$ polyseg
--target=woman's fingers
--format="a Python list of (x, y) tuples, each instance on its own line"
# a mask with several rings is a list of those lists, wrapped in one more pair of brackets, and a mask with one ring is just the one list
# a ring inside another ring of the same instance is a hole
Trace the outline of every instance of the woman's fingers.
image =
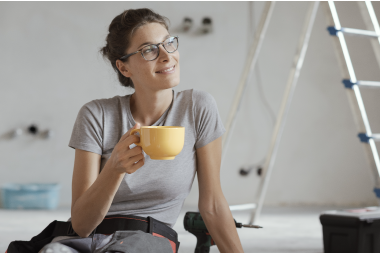
[(126, 152), (126, 156), (130, 158), (131, 157), (141, 154), (142, 154), (142, 150), (143, 151), (141, 147), (139, 146), (137, 146), (131, 149)]
[(135, 163), (141, 160), (142, 159), (144, 159), (144, 155), (143, 154), (139, 154), (130, 158), (129, 159), (127, 162), (127, 166), (129, 167), (133, 165)]
[(136, 135), (128, 135), (127, 137), (126, 133), (120, 140), (117, 145), (118, 147), (124, 151), (126, 151), (130, 149), (129, 146), (135, 143), (139, 143), (140, 141), (140, 137)]
[(143, 166), (145, 159), (140, 146), (133, 147), (132, 149), (128, 147), (134, 143), (140, 143), (140, 137), (135, 135), (130, 135), (132, 130), (140, 128), (140, 124), (137, 123), (134, 127), (130, 129), (121, 137), (119, 141), (116, 145), (109, 160), (111, 160), (112, 166), (118, 171), (122, 173), (126, 173), (130, 174), (134, 172), (139, 168)]
[(145, 158), (142, 159), (138, 161), (139, 162), (133, 164), (131, 167), (130, 171), (132, 171), (128, 174), (130, 174), (134, 172), (143, 166), (145, 162)]
[(130, 132), (135, 129), (140, 129), (140, 124), (138, 123), (136, 123), (135, 126), (130, 129), (120, 138), (119, 142), (123, 141), (130, 136)]
[(140, 137), (135, 135), (132, 135), (128, 137), (121, 142), (121, 147), (125, 149), (126, 150), (128, 150), (130, 145), (131, 145), (135, 143), (139, 143), (140, 141)]
[(143, 166), (145, 162), (145, 159), (143, 154), (140, 154), (129, 158), (125, 166), (127, 169), (126, 168), (126, 173), (130, 174), (134, 172), (139, 168)]

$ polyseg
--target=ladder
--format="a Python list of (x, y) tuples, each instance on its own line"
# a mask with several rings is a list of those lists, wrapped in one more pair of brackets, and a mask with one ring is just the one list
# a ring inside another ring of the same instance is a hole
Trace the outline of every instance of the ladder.
[(331, 12), (331, 15), (326, 15), (328, 25), (328, 32), (332, 35), (336, 50), (336, 53), (340, 67), (344, 85), (346, 89), (350, 104), (359, 133), (358, 137), (363, 144), (368, 158), (373, 175), (374, 183), (374, 191), (378, 199), (380, 199), (380, 164), (379, 155), (374, 141), (380, 141), (380, 134), (376, 134), (372, 133), (368, 118), (360, 91), (360, 87), (375, 87), (380, 88), (380, 82), (369, 81), (365, 80), (357, 80), (346, 43), (344, 35), (349, 35), (364, 36), (370, 39), (379, 66), (380, 68), (380, 31), (379, 24), (372, 5), (370, 1), (358, 2), (360, 12), (365, 23), (367, 30), (363, 30), (350, 28), (341, 27), (337, 12), (333, 0), (325, 4), (325, 12)]
[[(230, 140), (231, 133), (235, 125), (235, 119), (238, 112), (242, 101), (242, 97), (247, 86), (249, 77), (254, 70), (265, 36), (274, 8), (275, 2), (271, 1), (267, 1), (264, 7), (251, 47), (245, 63), (245, 66), (240, 80), (238, 86), (233, 102), (232, 106), (230, 110), (226, 125), (226, 132), (222, 138), (222, 156), (221, 167), (226, 156), (228, 144)], [(247, 204), (237, 205), (233, 205), (229, 206), (231, 211), (238, 210), (254, 210), (258, 206), (254, 203), (249, 203)]]
[[(359, 87), (380, 87), (380, 82), (361, 80), (357, 80), (345, 41), (344, 34), (364, 36), (368, 37), (372, 39), (371, 43), (380, 68), (380, 28), (370, 1), (362, 2), (358, 3), (361, 14), (367, 26), (367, 30), (363, 30), (341, 27), (335, 7), (334, 2), (330, 1), (328, 2), (322, 2), (325, 8), (328, 27), (327, 29), (333, 37), (335, 47), (343, 79), (343, 83), (346, 88), (351, 107), (359, 132), (358, 136), (363, 143), (368, 157), (373, 175), (375, 188), (373, 189), (376, 195), (380, 200), (380, 162), (378, 153), (375, 145), (375, 141), (380, 140), (380, 134), (373, 134), (371, 130)], [(275, 161), (282, 134), (293, 95), (303, 63), (316, 14), (319, 5), (319, 1), (315, 2), (311, 2), (307, 13), (303, 29), (300, 38), (297, 51), (294, 58), (293, 65), (289, 75), (287, 84), (280, 109), (273, 132), (271, 142), (262, 171), (262, 178), (256, 198), (258, 202), (249, 204), (242, 205), (230, 206), (230, 210), (239, 210), (252, 209), (249, 224), (253, 224), (258, 218), (261, 212), (271, 174)], [(252, 73), (254, 66), (251, 59), (256, 58), (258, 53), (254, 46), (260, 38), (264, 38), (262, 26), (269, 22), (270, 15), (266, 15), (270, 8), (268, 4), (263, 13), (261, 22), (252, 47), (252, 52), (254, 56), (248, 57), (245, 70), (237, 91), (227, 122), (227, 130), (223, 140), (224, 157), (226, 146), (228, 142), (234, 120), (238, 111), (244, 89), (249, 75), (248, 70)]]

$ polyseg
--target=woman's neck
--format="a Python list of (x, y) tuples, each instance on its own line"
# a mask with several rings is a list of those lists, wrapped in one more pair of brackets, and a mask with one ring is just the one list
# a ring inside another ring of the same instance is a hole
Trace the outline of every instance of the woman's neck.
[(130, 106), (132, 115), (136, 123), (140, 123), (141, 126), (150, 126), (156, 122), (168, 108), (172, 102), (173, 96), (173, 92), (171, 88), (170, 89), (162, 90), (150, 93), (146, 92), (140, 92), (136, 91), (132, 95), (130, 101)]

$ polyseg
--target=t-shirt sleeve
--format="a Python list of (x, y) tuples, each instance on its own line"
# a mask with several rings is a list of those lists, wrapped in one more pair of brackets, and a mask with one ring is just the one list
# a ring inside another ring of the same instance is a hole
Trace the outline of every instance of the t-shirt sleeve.
[(196, 149), (200, 148), (215, 140), (224, 134), (225, 130), (221, 119), (218, 110), (216, 102), (212, 95), (208, 93), (203, 91), (193, 90), (193, 108), (197, 137), (195, 145)]
[(74, 125), (70, 141), (68, 146), (75, 149), (79, 149), (95, 153), (102, 155), (103, 133), (103, 118), (104, 116), (102, 107), (97, 101), (93, 100), (93, 101), (87, 103), (80, 109), (75, 122)]

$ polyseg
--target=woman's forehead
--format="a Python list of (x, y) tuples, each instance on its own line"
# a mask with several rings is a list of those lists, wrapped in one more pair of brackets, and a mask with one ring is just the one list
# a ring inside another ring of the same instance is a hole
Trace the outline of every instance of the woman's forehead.
[(169, 33), (164, 26), (158, 23), (149, 23), (138, 28), (134, 33), (131, 40), (131, 46), (135, 48), (139, 47), (143, 44), (155, 44), (161, 42), (166, 39), (169, 35)]

